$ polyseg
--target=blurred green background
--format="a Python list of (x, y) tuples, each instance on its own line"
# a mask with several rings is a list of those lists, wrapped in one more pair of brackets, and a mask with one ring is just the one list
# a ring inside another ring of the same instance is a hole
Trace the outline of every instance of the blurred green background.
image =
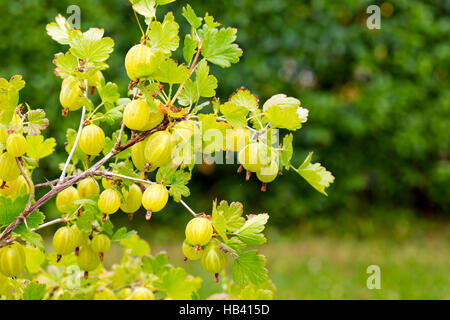
[[(310, 150), (315, 152), (313, 161), (322, 163), (337, 178), (325, 198), (293, 172), (287, 172), (261, 194), (257, 180), (245, 181), (243, 176), (235, 174), (236, 166), (199, 166), (190, 184), (192, 196), (186, 201), (197, 211), (209, 211), (214, 198), (243, 202), (247, 213), (269, 212), (271, 216), (268, 233), (269, 243), (261, 248), (268, 257), (270, 274), (278, 288), (277, 298), (386, 298), (450, 298), (450, 234), (449, 227), (450, 191), (449, 137), (450, 101), (450, 45), (447, 37), (450, 32), (450, 1), (436, 0), (359, 1), (355, 0), (329, 1), (269, 0), (179, 1), (162, 8), (160, 16), (169, 10), (174, 12), (184, 31), (189, 29), (181, 14), (181, 7), (188, 1), (200, 16), (207, 12), (225, 25), (238, 28), (238, 42), (245, 53), (240, 63), (228, 69), (211, 68), (219, 80), (218, 96), (225, 100), (237, 88), (243, 85), (259, 96), (261, 102), (279, 92), (299, 98), (310, 113), (308, 122), (295, 135), (294, 162), (299, 165)], [(13, 74), (22, 74), (27, 83), (20, 100), (46, 110), (50, 123), (45, 135), (57, 137), (57, 154), (42, 160), (33, 180), (40, 181), (58, 176), (58, 164), (65, 160), (64, 142), (66, 128), (78, 126), (78, 116), (62, 119), (58, 96), (61, 82), (53, 73), (52, 55), (65, 49), (46, 36), (45, 25), (73, 4), (81, 7), (81, 28), (100, 27), (117, 43), (105, 75), (107, 80), (118, 83), (124, 97), (128, 81), (123, 63), (127, 50), (138, 41), (140, 33), (128, 0), (20, 0), (1, 2), (0, 43), (0, 77), (10, 78)], [(141, 215), (131, 223), (118, 215), (112, 221), (140, 230), (156, 250), (166, 249), (181, 264), (179, 245), (188, 216), (180, 205), (172, 203), (148, 225)], [(382, 290), (366, 289), (366, 267), (371, 264), (379, 264), (382, 274)], [(375, 3), (381, 7), (381, 30), (369, 30), (366, 26), (366, 7)], [(220, 289), (211, 282), (205, 281), (204, 297)], [(44, 210), (48, 216), (57, 216), (56, 210), (52, 202)], [(202, 272), (194, 267), (190, 270), (196, 274)]]

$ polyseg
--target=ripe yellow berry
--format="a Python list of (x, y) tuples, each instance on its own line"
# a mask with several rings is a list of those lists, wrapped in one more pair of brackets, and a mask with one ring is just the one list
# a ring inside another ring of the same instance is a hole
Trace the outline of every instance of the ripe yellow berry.
[(199, 248), (196, 248), (190, 244), (185, 240), (183, 243), (182, 248), (183, 253), (186, 258), (190, 260), (197, 260), (201, 258), (203, 254), (203, 249)]
[(183, 121), (178, 122), (171, 128), (172, 137), (175, 143), (180, 143), (189, 141), (189, 140), (194, 134), (195, 128), (195, 124), (193, 121), (189, 120), (185, 120)]
[(154, 300), (154, 296), (151, 290), (148, 289), (144, 287), (137, 287), (133, 292), (130, 297), (131, 300)]
[(91, 87), (100, 87), (104, 79), (102, 72), (98, 70), (92, 75), (88, 78), (88, 86)]
[(17, 164), (16, 159), (16, 158), (11, 155), (7, 152), (6, 152), (1, 155), (0, 156), (0, 180), (6, 181), (7, 182), (12, 181), (18, 178), (21, 172)]
[(137, 185), (136, 184), (132, 184), (127, 192), (124, 188), (122, 191), (124, 198), (124, 202), (120, 207), (121, 210), (126, 213), (131, 214), (136, 212), (140, 208), (142, 201), (142, 192), (141, 188)]
[(121, 197), (118, 191), (114, 189), (107, 189), (102, 192), (98, 200), (98, 207), (102, 213), (107, 214), (111, 214), (115, 213), (119, 209), (121, 202)]
[(96, 125), (92, 124), (83, 128), (81, 134), (79, 144), (82, 151), (88, 155), (96, 155), (100, 153), (103, 149), (105, 144), (105, 135), (102, 129)]
[(77, 238), (78, 236), (74, 230), (70, 227), (62, 227), (58, 229), (55, 233), (53, 237), (53, 247), (58, 255), (65, 255), (70, 253), (74, 251), (77, 246)]
[(21, 195), (23, 190), (26, 190), (27, 193), (29, 193), (29, 187), (23, 175), (21, 175), (16, 179), (8, 182), (4, 182), (0, 180), (0, 185), (3, 185), (3, 188), (0, 188), (0, 195), (4, 195), (8, 197), (15, 198), (20, 195)]
[(144, 153), (145, 148), (147, 141), (147, 139), (144, 140), (139, 142), (135, 144), (131, 147), (131, 158), (134, 165), (138, 170), (143, 172), (150, 171), (145, 167), (146, 163)]
[(149, 76), (156, 70), (157, 66), (152, 62), (152, 58), (154, 54), (152, 49), (147, 46), (142, 44), (139, 44), (132, 47), (128, 52), (125, 59), (125, 64), (126, 70), (128, 75), (131, 80), (143, 79)]
[(171, 161), (172, 157), (172, 149), (173, 145), (170, 133), (163, 131), (159, 131), (152, 134), (147, 140), (144, 152), (145, 161), (151, 165), (152, 169), (163, 166), (167, 164)]
[(76, 201), (80, 199), (77, 189), (72, 186), (71, 186), (58, 193), (58, 194), (56, 198), (56, 206), (58, 210), (62, 213), (66, 213), (66, 214), (74, 212), (78, 207), (78, 205), (74, 203)]
[(227, 130), (226, 135), (226, 145), (227, 149), (235, 152), (240, 151), (246, 146), (249, 144), (251, 133), (247, 128), (236, 128), (232, 130)]
[(109, 237), (104, 234), (99, 234), (94, 236), (91, 242), (91, 248), (94, 252), (99, 253), (105, 253), (109, 251), (111, 243)]
[(105, 288), (104, 289), (100, 291), (95, 293), (93, 300), (117, 300), (117, 298), (113, 291), (111, 289)]
[(198, 217), (189, 221), (186, 227), (185, 231), (186, 239), (191, 245), (195, 246), (200, 245), (198, 246), (203, 246), (210, 242), (213, 234), (213, 228), (211, 223), (209, 219), (202, 217)]
[(88, 271), (92, 271), (98, 267), (100, 263), (101, 262), (99, 257), (98, 254), (93, 251), (88, 247), (82, 247), (79, 252), (79, 254), (77, 258), (77, 263), (81, 270)]
[(227, 254), (221, 251), (219, 247), (215, 244), (211, 242), (205, 249), (201, 259), (201, 263), (203, 268), (208, 272), (212, 273), (217, 274), (223, 270), (226, 266), (228, 258)]
[(267, 165), (270, 163), (270, 159), (269, 155), (268, 150), (263, 144), (258, 142), (253, 142), (255, 143), (251, 143), (241, 150), (238, 155), (238, 159), (241, 164), (245, 169), (249, 171), (256, 172), (262, 167)]
[(17, 243), (14, 243), (0, 249), (0, 272), (4, 275), (8, 277), (16, 277), (20, 276), (23, 271), (25, 267), (26, 261), (25, 251), (21, 245)]
[(153, 184), (148, 186), (143, 195), (142, 200), (142, 204), (146, 210), (153, 212), (157, 212), (163, 209), (167, 203), (169, 195), (167, 188), (161, 184)]
[(86, 178), (78, 183), (78, 187), (77, 188), (79, 195), (80, 199), (86, 199), (90, 198), (90, 199), (94, 198), (99, 195), (99, 187), (93, 178)]
[(7, 151), (11, 156), (16, 157), (20, 157), (25, 154), (25, 153), (27, 149), (27, 142), (24, 136), (20, 134), (12, 134), (8, 136), (6, 144)]
[(261, 167), (256, 173), (257, 177), (261, 182), (265, 183), (269, 183), (275, 180), (278, 174), (279, 170), (278, 166), (275, 160), (271, 160), (273, 161), (269, 164), (271, 165)]
[(160, 112), (152, 112), (149, 107), (145, 99), (138, 99), (130, 102), (126, 107), (123, 114), (123, 119), (125, 124), (129, 129), (142, 131), (151, 130), (162, 122), (165, 116)]
[(79, 81), (73, 76), (69, 76), (63, 80), (62, 86), (60, 94), (60, 101), (63, 108), (68, 108), (71, 112), (77, 110), (82, 107), (83, 103), (83, 93), (79, 85)]

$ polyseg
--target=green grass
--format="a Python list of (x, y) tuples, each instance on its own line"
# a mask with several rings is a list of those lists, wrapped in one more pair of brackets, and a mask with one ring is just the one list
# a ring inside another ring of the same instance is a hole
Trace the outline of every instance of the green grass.
[[(398, 234), (398, 226), (391, 230), (384, 229), (368, 238), (360, 238), (336, 234), (332, 236), (319, 235), (299, 229), (288, 234), (272, 230), (267, 233), (269, 243), (260, 248), (267, 258), (269, 274), (277, 288), (276, 299), (450, 299), (450, 243), (448, 223), (435, 224), (419, 223), (410, 225), (400, 238), (393, 235)], [(220, 284), (213, 283), (213, 276), (202, 271), (199, 262), (184, 262), (178, 241), (174, 242), (172, 236), (177, 233), (158, 234), (148, 238), (153, 245), (153, 252), (166, 249), (173, 264), (185, 266), (190, 274), (202, 276), (204, 280), (200, 297), (205, 298), (220, 290)], [(369, 290), (365, 284), (369, 275), (365, 271), (369, 265), (379, 265), (381, 272), (381, 290)]]

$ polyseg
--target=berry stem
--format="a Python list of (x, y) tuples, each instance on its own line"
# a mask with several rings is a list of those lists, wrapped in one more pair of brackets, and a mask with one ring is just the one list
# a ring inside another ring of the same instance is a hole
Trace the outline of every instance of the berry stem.
[(195, 217), (197, 217), (197, 214), (182, 200), (180, 200), (180, 202), (191, 214)]

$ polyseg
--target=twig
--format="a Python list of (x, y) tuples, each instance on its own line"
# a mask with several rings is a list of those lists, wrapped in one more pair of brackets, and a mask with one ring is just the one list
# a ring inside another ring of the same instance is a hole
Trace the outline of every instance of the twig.
[[(197, 61), (199, 57), (202, 47), (203, 44), (200, 39), (198, 49), (195, 57), (191, 65), (190, 70), (189, 79), (192, 74), (196, 66)], [(179, 87), (177, 91), (174, 96), (170, 102), (170, 106), (174, 104), (178, 96), (181, 92), (186, 82), (185, 80)]]
[(59, 219), (55, 219), (43, 224), (42, 224), (36, 228), (34, 228), (30, 231), (37, 231), (52, 225), (59, 223), (63, 223), (67, 222), (67, 220), (63, 218), (57, 218)]
[(99, 170), (92, 173), (96, 176), (113, 177), (117, 177), (123, 179), (132, 181), (144, 184), (155, 184), (155, 182), (150, 181), (137, 178), (135, 178), (119, 174), (113, 173), (114, 172), (102, 171)]
[(197, 214), (182, 200), (180, 200), (180, 202), (191, 214), (195, 217), (197, 217)]
[[(51, 186), (52, 186), (56, 183), (59, 182), (59, 178), (57, 179), (56, 179), (49, 181), (43, 183), (37, 184), (33, 187), (38, 188), (44, 187)], [(71, 176), (67, 176), (63, 179), (66, 181), (76, 176), (73, 175)]]

